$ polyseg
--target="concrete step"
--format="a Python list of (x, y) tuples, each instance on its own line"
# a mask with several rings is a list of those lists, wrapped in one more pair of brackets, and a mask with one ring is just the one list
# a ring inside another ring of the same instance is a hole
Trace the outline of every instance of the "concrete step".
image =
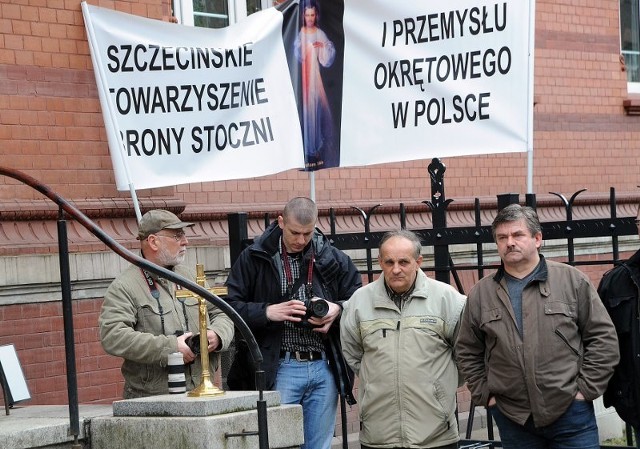
[[(54, 449), (71, 449), (76, 439), (69, 435), (70, 423), (68, 405), (42, 405), (40, 406), (15, 406), (9, 410), (9, 415), (0, 415), (0, 449), (37, 449), (41, 448)], [(112, 405), (108, 405), (79, 405), (79, 412), (80, 432), (78, 436), (80, 443), (85, 437), (85, 429), (84, 422), (98, 416), (112, 416)]]

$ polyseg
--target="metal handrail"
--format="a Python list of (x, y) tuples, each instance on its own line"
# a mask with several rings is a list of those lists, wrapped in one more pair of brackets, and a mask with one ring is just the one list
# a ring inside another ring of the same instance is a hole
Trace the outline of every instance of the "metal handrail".
[(208, 301), (223, 311), (233, 322), (247, 343), (255, 367), (256, 389), (259, 393), (257, 412), (258, 412), (259, 449), (268, 449), (266, 406), (263, 395), (265, 380), (262, 368), (263, 358), (256, 341), (248, 326), (240, 316), (228, 303), (195, 282), (181, 276), (163, 267), (156, 265), (128, 250), (108, 235), (83, 213), (65, 199), (54, 192), (51, 188), (32, 177), (20, 171), (0, 165), (0, 174), (17, 180), (33, 188), (48, 198), (59, 206), (58, 230), (61, 283), (65, 334), (65, 350), (67, 361), (67, 381), (70, 417), (70, 434), (78, 445), (79, 427), (79, 420), (73, 328), (69, 266), (66, 232), (66, 224), (63, 211), (83, 226), (114, 252), (132, 264), (178, 284)]

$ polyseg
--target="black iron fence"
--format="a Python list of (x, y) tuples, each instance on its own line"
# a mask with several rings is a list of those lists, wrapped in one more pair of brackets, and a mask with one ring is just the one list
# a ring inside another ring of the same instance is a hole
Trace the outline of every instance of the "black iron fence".
[[(431, 248), (433, 252), (433, 264), (422, 267), (426, 271), (434, 271), (436, 279), (451, 284), (451, 276), (458, 288), (464, 293), (458, 274), (462, 271), (474, 270), (480, 278), (485, 275), (485, 270), (495, 268), (495, 263), (486, 263), (484, 244), (493, 243), (490, 224), (481, 224), (481, 210), (486, 209), (477, 198), (474, 204), (475, 223), (471, 226), (447, 227), (447, 209), (452, 200), (445, 198), (444, 179), (445, 166), (435, 158), (429, 166), (432, 193), (431, 200), (423, 201), (423, 208), (431, 214), (432, 229), (412, 229), (419, 237), (424, 248)], [(609, 216), (585, 219), (574, 219), (574, 208), (577, 198), (585, 189), (577, 191), (568, 200), (563, 194), (555, 193), (564, 208), (565, 216), (563, 220), (542, 222), (543, 237), (545, 241), (564, 241), (563, 261), (574, 266), (585, 265), (611, 265), (619, 262), (619, 237), (637, 235), (636, 216), (618, 217), (615, 189), (611, 188), (609, 198)], [(371, 231), (371, 220), (380, 205), (376, 205), (366, 210), (353, 206), (362, 218), (362, 232), (336, 234), (336, 209), (329, 209), (329, 232), (327, 236), (334, 246), (342, 250), (366, 250), (365, 267), (361, 272), (370, 282), (379, 271), (374, 268), (373, 254), (386, 231)], [(231, 264), (235, 262), (241, 251), (253, 241), (248, 235), (249, 214), (241, 212), (228, 215), (229, 240)], [(607, 250), (601, 245), (599, 251), (610, 256), (594, 260), (578, 260), (576, 253), (576, 240), (595, 239), (604, 237), (611, 238)], [(456, 264), (452, 258), (452, 248), (458, 245), (475, 245), (475, 263)], [(497, 195), (497, 210), (520, 201), (519, 194), (509, 194)], [(406, 229), (407, 217), (407, 207), (401, 203), (397, 209), (400, 227)], [(536, 208), (536, 194), (526, 194), (524, 204)], [(267, 213), (264, 217), (264, 228), (274, 215)]]

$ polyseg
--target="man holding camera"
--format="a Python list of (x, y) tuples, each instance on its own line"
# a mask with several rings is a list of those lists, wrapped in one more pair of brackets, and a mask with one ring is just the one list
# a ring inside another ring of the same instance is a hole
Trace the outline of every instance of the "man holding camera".
[(378, 260), (383, 273), (378, 279), (357, 291), (345, 305), (341, 325), (343, 352), (348, 363), (360, 378), (359, 400), (361, 427), (359, 436), (362, 448), (427, 448), (456, 449), (459, 438), (456, 416), (456, 392), (460, 382), (454, 359), (454, 343), (466, 298), (450, 285), (428, 278), (422, 270), (421, 241), (412, 231), (403, 230), (386, 232), (380, 243)]
[[(123, 398), (128, 399), (168, 393), (168, 356), (172, 353), (180, 352), (186, 365), (185, 374), (187, 391), (201, 384), (201, 360), (196, 353), (200, 346), (189, 346), (189, 339), (199, 332), (199, 301), (194, 297), (180, 299), (175, 296), (180, 286), (134, 265), (130, 266), (113, 281), (106, 292), (99, 319), (101, 343), (106, 352), (124, 359), (121, 370), (125, 381)], [(173, 212), (158, 209), (146, 212), (139, 223), (137, 239), (141, 242), (142, 257), (195, 282), (195, 271), (182, 264), (185, 258), (188, 241), (185, 232), (186, 228), (194, 226), (194, 223), (182, 222)], [(218, 308), (208, 303), (209, 317), (207, 335), (209, 351), (227, 350), (233, 338), (233, 322)], [(210, 357), (210, 373), (215, 372), (218, 357)]]
[[(266, 379), (266, 388), (280, 391), (282, 404), (302, 404), (304, 427), (304, 449), (329, 449), (334, 432), (338, 393), (350, 403), (354, 402), (351, 394), (352, 380), (339, 346), (339, 320), (343, 304), (361, 284), (361, 277), (350, 258), (330, 244), (329, 240), (315, 227), (318, 215), (316, 204), (308, 198), (298, 197), (288, 201), (283, 212), (252, 245), (245, 249), (234, 264), (227, 281), (228, 293), (227, 300), (246, 322), (256, 338), (264, 359), (263, 363)], [(254, 369), (246, 346), (239, 340), (236, 354), (228, 375), (228, 385), (233, 390), (255, 390)]]

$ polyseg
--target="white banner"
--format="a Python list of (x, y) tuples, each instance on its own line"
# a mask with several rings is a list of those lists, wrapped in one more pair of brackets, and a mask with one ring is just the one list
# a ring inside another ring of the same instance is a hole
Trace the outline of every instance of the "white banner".
[(233, 26), (217, 30), (191, 27), (138, 17), (82, 3), (118, 190), (128, 190), (131, 184), (139, 189), (198, 182), (234, 179), (261, 176), (304, 166), (300, 126), (282, 40), (282, 14), (272, 8), (253, 15)]
[(341, 153), (341, 167), (462, 155), (527, 151), (527, 122), (531, 107), (528, 100), (528, 54), (529, 2), (500, 2), (480, 0), (452, 0), (445, 2), (406, 0), (383, 1), (345, 0), (345, 72), (343, 94)]
[(316, 0), (311, 6), (285, 1), (286, 14), (271, 7), (224, 29), (194, 28), (138, 17), (82, 4), (118, 188), (144, 188), (268, 175), (297, 167), (311, 170), (453, 156), (526, 151), (531, 143), (532, 97), (529, 86), (532, 79), (529, 2), (474, 0), (429, 1), (419, 0)]

